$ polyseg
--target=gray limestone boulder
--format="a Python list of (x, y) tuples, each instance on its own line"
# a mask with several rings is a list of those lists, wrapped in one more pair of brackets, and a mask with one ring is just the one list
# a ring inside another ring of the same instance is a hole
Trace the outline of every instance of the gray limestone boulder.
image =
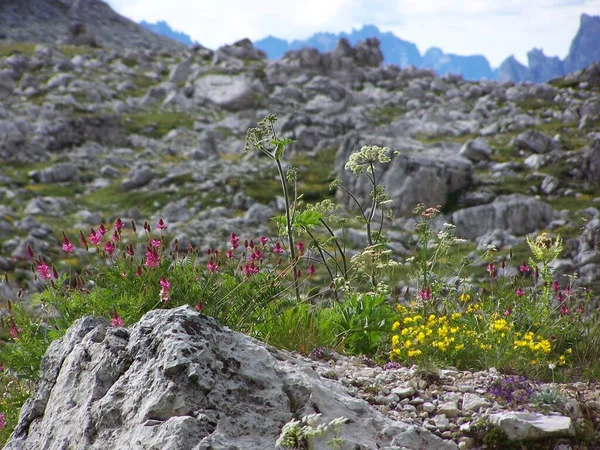
[[(399, 153), (391, 156), (391, 162), (378, 167), (376, 174), (379, 184), (385, 186), (387, 192), (393, 200), (391, 207), (397, 217), (411, 216), (415, 206), (420, 203), (430, 206), (446, 206), (449, 195), (467, 188), (472, 183), (473, 166), (471, 162), (457, 155), (457, 148), (443, 148), (423, 149), (409, 143), (400, 143), (393, 139), (384, 140), (380, 139), (371, 143), (388, 145), (392, 151), (398, 149)], [(338, 176), (363, 205), (370, 204), (371, 185), (365, 177), (357, 177), (343, 168), (350, 155), (360, 149), (365, 139), (350, 134), (341, 145), (336, 156), (336, 171)], [(351, 209), (355, 207), (354, 201), (339, 188), (335, 197), (341, 204)]]
[(464, 144), (459, 152), (459, 155), (470, 160), (474, 162), (485, 161), (489, 160), (491, 156), (491, 151), (485, 142), (481, 140), (469, 140)]
[(142, 167), (133, 169), (127, 178), (122, 181), (122, 190), (127, 191), (134, 189), (144, 186), (150, 182), (154, 178), (155, 174), (150, 168), (146, 167)]
[(187, 81), (188, 78), (191, 72), (192, 61), (189, 57), (183, 61), (175, 66), (174, 66), (169, 75), (169, 81), (173, 83), (178, 84)]
[(516, 147), (539, 154), (543, 154), (552, 150), (552, 139), (537, 130), (527, 130), (517, 136), (515, 143)]
[(547, 416), (539, 414), (512, 412), (492, 414), (488, 416), (491, 423), (501, 428), (506, 434), (509, 439), (516, 440), (536, 440), (557, 437), (571, 437), (575, 436), (575, 428), (570, 417), (560, 416)]
[(260, 97), (265, 91), (260, 81), (256, 80), (244, 75), (231, 75), (215, 74), (213, 75), (205, 75), (196, 80), (194, 84), (194, 97), (201, 101), (206, 100), (228, 110), (237, 110), (246, 109), (256, 105)]
[(40, 181), (44, 184), (48, 184), (53, 183), (70, 181), (76, 178), (78, 171), (77, 167), (71, 163), (60, 163), (42, 170), (39, 174)]
[(0, 73), (0, 99), (3, 99), (7, 97), (12, 94), (16, 87), (16, 83), (10, 75), (9, 71), (3, 69)]
[(551, 206), (532, 197), (518, 194), (499, 196), (491, 203), (458, 210), (452, 216), (452, 221), (456, 226), (457, 236), (468, 239), (474, 239), (496, 230), (504, 230), (518, 236), (533, 232), (546, 226), (556, 217), (556, 213)]
[[(150, 311), (131, 328), (110, 327), (107, 319), (89, 318), (79, 319), (63, 337), (50, 346), (43, 360), (41, 377), (32, 396), (25, 404), (14, 433), (4, 450), (55, 450), (69, 448), (96, 450), (113, 448), (123, 450), (142, 450), (275, 449), (275, 443), (283, 426), (292, 419), (320, 411), (324, 423), (341, 416), (350, 419), (350, 425), (342, 425), (339, 437), (344, 440), (343, 449), (406, 448), (412, 449), (453, 450), (458, 448), (454, 442), (442, 440), (429, 431), (387, 418), (367, 402), (350, 396), (341, 383), (321, 377), (311, 368), (311, 364), (218, 325), (214, 320), (198, 313), (187, 305), (175, 309)], [(316, 442), (315, 450), (328, 448), (326, 442)]]

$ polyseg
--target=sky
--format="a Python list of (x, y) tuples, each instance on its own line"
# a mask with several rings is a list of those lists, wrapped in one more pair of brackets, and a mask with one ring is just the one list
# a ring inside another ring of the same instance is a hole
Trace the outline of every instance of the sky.
[(331, 0), (104, 0), (117, 12), (137, 22), (144, 20), (152, 23), (163, 19), (174, 29), (190, 35), (192, 39), (212, 49), (247, 37), (255, 41), (270, 35), (289, 40), (304, 39), (317, 32), (350, 32), (367, 24), (374, 24), (382, 31), (390, 31), (402, 39), (415, 43), (422, 54), (431, 47), (440, 47), (444, 52), (463, 55), (484, 54), (493, 67), (498, 67), (503, 60), (511, 55), (526, 64), (526, 53), (533, 48), (541, 48), (547, 56), (567, 56), (570, 44), (578, 29), (581, 14), (600, 15), (600, 0)]

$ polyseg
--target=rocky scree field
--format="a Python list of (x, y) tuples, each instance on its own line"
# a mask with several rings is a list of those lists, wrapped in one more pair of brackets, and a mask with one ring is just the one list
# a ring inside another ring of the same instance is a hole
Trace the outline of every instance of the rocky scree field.
[[(563, 238), (563, 251), (551, 264), (560, 287), (597, 289), (600, 278), (598, 245), (600, 215), (600, 64), (546, 84), (474, 83), (451, 76), (440, 78), (426, 70), (381, 65), (382, 57), (377, 40), (370, 39), (352, 47), (342, 39), (334, 51), (325, 54), (309, 49), (292, 52), (272, 63), (246, 39), (213, 52), (202, 48), (166, 52), (109, 49), (20, 43), (0, 47), (0, 211), (0, 270), (10, 274), (1, 295), (15, 302), (20, 286), (31, 294), (42, 285), (30, 269), (28, 248), (48, 261), (55, 261), (58, 272), (85, 267), (86, 253), (81, 248), (68, 260), (59, 260), (63, 232), (73, 238), (103, 223), (166, 220), (171, 246), (176, 238), (180, 247), (218, 248), (234, 233), (241, 236), (277, 236), (271, 218), (284, 210), (277, 172), (268, 159), (243, 153), (246, 131), (270, 112), (278, 115), (278, 134), (295, 139), (285, 155), (285, 163), (298, 167), (298, 188), (306, 201), (336, 200), (352, 215), (353, 203), (341, 189), (331, 193), (327, 185), (339, 177), (359, 201), (369, 202), (369, 187), (343, 169), (350, 155), (365, 145), (387, 146), (393, 151), (390, 162), (377, 169), (377, 177), (390, 196), (394, 222), (386, 244), (400, 264), (412, 256), (418, 238), (413, 210), (420, 203), (440, 209), (431, 226), (440, 232), (446, 223), (454, 224), (456, 235), (469, 241), (449, 257), (449, 263), (473, 262), (469, 276), (473, 282), (490, 274), (490, 266), (509, 259), (514, 270), (530, 256), (526, 236), (546, 232)], [(368, 238), (359, 228), (346, 231), (345, 245), (360, 250)], [(410, 282), (401, 265), (393, 282), (399, 292), (425, 288)], [(456, 430), (439, 418), (438, 434)], [(494, 261), (478, 260), (475, 255), (492, 251)]]

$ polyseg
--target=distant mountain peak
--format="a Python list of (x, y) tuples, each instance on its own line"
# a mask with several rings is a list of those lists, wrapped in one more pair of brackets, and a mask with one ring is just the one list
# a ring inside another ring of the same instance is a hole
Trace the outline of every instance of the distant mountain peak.
[(414, 43), (402, 39), (396, 36), (391, 32), (381, 32), (377, 26), (371, 24), (365, 24), (359, 29), (354, 29), (349, 33), (343, 32), (336, 34), (329, 32), (323, 32), (317, 33), (304, 40), (295, 40), (290, 42), (270, 36), (255, 42), (255, 47), (264, 51), (272, 59), (280, 59), (288, 50), (295, 50), (305, 47), (313, 47), (323, 52), (333, 50), (341, 38), (347, 39), (352, 45), (371, 37), (379, 38), (381, 50), (384, 56), (384, 63), (397, 65), (401, 67), (413, 66), (434, 69), (441, 75), (450, 73), (463, 75), (464, 79), (477, 80), (482, 78), (495, 79), (495, 73), (491, 68), (486, 58), (480, 55), (464, 56), (446, 54), (439, 48), (429, 49), (423, 57)]
[(140, 23), (140, 25), (153, 32), (159, 35), (167, 37), (182, 43), (190, 46), (194, 44), (190, 36), (182, 32), (174, 30), (166, 21), (162, 20), (155, 23), (150, 23), (143, 20)]

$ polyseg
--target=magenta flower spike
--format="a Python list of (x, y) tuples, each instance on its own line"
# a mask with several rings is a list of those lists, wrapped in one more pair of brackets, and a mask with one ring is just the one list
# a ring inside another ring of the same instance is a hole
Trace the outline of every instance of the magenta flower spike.
[(74, 251), (74, 246), (63, 231), (62, 234), (63, 234), (63, 238), (62, 249), (65, 253), (70, 254)]
[(124, 326), (124, 322), (123, 320), (118, 314), (115, 307), (113, 305), (113, 314), (111, 320), (111, 326), (114, 327), (122, 327)]
[(157, 223), (156, 227), (162, 230), (167, 228), (168, 226), (164, 221), (161, 217)]
[(41, 260), (37, 263), (36, 269), (41, 278), (45, 280), (48, 280), (52, 278), (52, 275), (49, 267), (46, 263)]
[(114, 225), (114, 230), (119, 233), (120, 233), (122, 228), (124, 227), (124, 222), (120, 219), (122, 218), (118, 217), (115, 222)]
[(273, 248), (273, 253), (279, 254), (283, 254), (284, 252), (283, 248), (282, 248), (280, 243), (278, 242), (276, 242)]

